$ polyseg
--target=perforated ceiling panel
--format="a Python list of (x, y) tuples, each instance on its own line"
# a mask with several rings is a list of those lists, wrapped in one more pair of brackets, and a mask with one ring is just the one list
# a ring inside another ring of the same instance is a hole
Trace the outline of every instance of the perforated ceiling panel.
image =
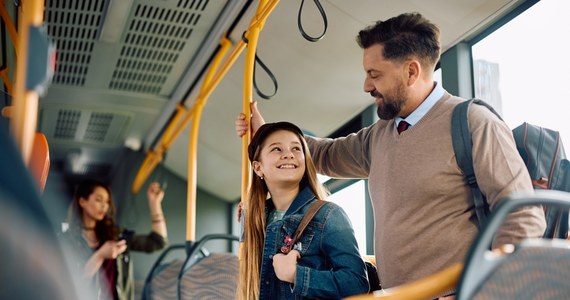
[[(85, 108), (81, 109), (53, 107), (49, 106), (43, 109), (41, 114), (43, 131), (50, 141), (59, 142), (73, 142), (97, 144), (114, 145), (120, 144), (124, 134), (130, 124), (133, 114), (104, 111), (99, 111)], [(56, 127), (51, 127), (46, 124), (54, 124)]]
[(102, 14), (105, 0), (65, 1), (50, 1), (46, 1), (45, 20), (49, 35), (56, 43), (58, 58), (53, 79), (53, 84), (84, 86), (95, 42), (98, 35), (98, 31), (101, 26)]
[[(58, 62), (52, 84), (83, 86), (155, 95), (170, 95), (191, 63), (214, 23), (228, 1), (191, 0), (179, 1), (134, 1), (124, 15), (113, 15), (109, 10), (113, 9), (112, 2), (125, 0), (106, 1), (102, 0), (70, 1), (46, 0), (45, 17), (49, 35), (55, 40), (58, 51)], [(117, 42), (109, 42), (100, 36), (105, 31), (119, 31)], [(123, 28), (116, 28), (116, 24), (123, 24)]]

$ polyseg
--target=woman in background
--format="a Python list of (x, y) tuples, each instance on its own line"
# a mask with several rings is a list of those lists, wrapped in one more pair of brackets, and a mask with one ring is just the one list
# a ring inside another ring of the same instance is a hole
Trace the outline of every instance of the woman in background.
[(162, 201), (165, 193), (156, 182), (151, 183), (147, 191), (151, 221), (151, 232), (146, 235), (138, 235), (133, 231), (120, 228), (115, 222), (115, 208), (109, 187), (95, 180), (86, 180), (79, 184), (76, 189), (73, 201), (70, 206), (68, 217), (68, 229), (64, 234), (65, 240), (75, 253), (78, 260), (75, 264), (76, 271), (82, 273), (89, 282), (91, 287), (98, 292), (97, 299), (134, 299), (134, 279), (128, 251), (137, 251), (152, 252), (165, 248), (167, 241), (167, 231), (165, 218), (162, 209)]

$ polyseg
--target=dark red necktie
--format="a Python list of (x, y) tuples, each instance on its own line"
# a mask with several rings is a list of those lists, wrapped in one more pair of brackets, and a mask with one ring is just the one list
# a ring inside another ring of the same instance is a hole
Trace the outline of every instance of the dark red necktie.
[(399, 134), (404, 131), (408, 129), (410, 125), (410, 124), (403, 120), (401, 121), (400, 122), (397, 127), (397, 130)]

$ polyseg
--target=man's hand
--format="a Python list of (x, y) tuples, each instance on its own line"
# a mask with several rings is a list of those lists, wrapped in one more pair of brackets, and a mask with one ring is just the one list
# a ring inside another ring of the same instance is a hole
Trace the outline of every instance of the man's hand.
[(237, 212), (237, 220), (239, 223), (241, 218), (243, 207), (243, 202), (240, 201), (238, 205)]
[(280, 253), (273, 255), (273, 264), (275, 273), (279, 280), (286, 282), (293, 283), (295, 282), (296, 270), (297, 262), (300, 257), (300, 253), (296, 250), (291, 250), (287, 255)]
[[(253, 136), (257, 130), (261, 125), (266, 124), (261, 114), (257, 108), (257, 102), (255, 101), (250, 104), (251, 116), (251, 124), (252, 128), (251, 132), (251, 136)], [(249, 122), (246, 117), (244, 113), (239, 113), (235, 123), (236, 129), (236, 133), (238, 137), (242, 137), (246, 133), (249, 128), (248, 126)]]

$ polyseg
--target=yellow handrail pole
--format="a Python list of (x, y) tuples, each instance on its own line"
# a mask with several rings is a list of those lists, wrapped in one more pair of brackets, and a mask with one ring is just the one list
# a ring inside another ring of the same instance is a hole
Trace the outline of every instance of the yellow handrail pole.
[[(252, 22), (245, 36), (248, 40), (248, 46), (245, 59), (244, 76), (243, 105), (242, 109), (244, 114), (249, 117), (251, 113), (250, 106), (253, 99), (253, 77), (255, 62), (255, 57), (259, 35), (264, 25), (266, 19), (279, 2), (279, 0), (275, 0), (273, 1), (260, 1), (257, 14), (252, 20)], [(251, 127), (242, 138), (242, 159), (241, 192), (241, 200), (244, 205), (246, 204), (247, 192), (249, 186), (250, 166), (247, 151), (249, 143), (251, 139)]]
[(444, 293), (455, 288), (460, 278), (463, 267), (463, 263), (458, 263), (438, 272), (413, 282), (385, 290), (379, 293), (352, 296), (344, 299), (351, 300), (371, 300), (375, 299), (388, 300), (407, 300), (428, 299), (432, 299), (441, 293)]
[(19, 51), (18, 36), (17, 31), (6, 9), (4, 0), (2, 0), (0, 4), (0, 16), (4, 21), (4, 23), (8, 31), (11, 40), (13, 44), (16, 55), (18, 55)]
[(26, 85), (28, 56), (29, 30), (29, 26), (41, 26), (43, 19), (44, 1), (38, 0), (22, 1), (22, 10), (18, 28), (20, 29), (18, 37), (19, 50), (18, 61), (16, 66), (13, 101), (14, 105), (13, 116), (10, 120), (11, 122), (11, 129), (26, 165), (28, 165), (30, 158), (37, 124), (38, 104), (39, 94), (35, 91), (26, 91)]
[[(195, 113), (196, 105), (198, 103), (203, 99), (207, 99), (211, 94), (215, 88), (221, 81), (226, 74), (233, 65), (245, 47), (245, 43), (241, 40), (234, 48), (234, 49), (227, 59), (215, 75), (213, 75), (209, 81), (204, 81), (200, 92), (194, 104), (190, 109), (184, 118), (181, 122), (176, 128), (173, 133), (173, 137), (177, 137), (183, 130), (191, 120)], [(173, 142), (175, 138), (174, 138), (169, 142)], [(214, 70), (211, 67), (210, 70)]]
[(197, 138), (199, 131), (199, 125), (202, 109), (200, 108), (195, 111), (193, 120), (189, 135), (188, 156), (188, 168), (187, 191), (187, 203), (186, 226), (186, 241), (195, 241), (196, 205), (197, 167)]
[[(245, 45), (240, 46), (240, 42), (234, 49), (231, 56), (225, 63), (222, 68), (222, 72), (218, 72), (215, 76), (207, 75), (213, 73), (217, 65), (225, 55), (225, 51), (228, 51), (227, 46), (220, 48), (213, 61), (205, 78), (214, 78), (209, 81), (204, 80), (200, 93), (192, 108), (188, 110), (182, 105), (179, 105), (175, 116), (169, 123), (163, 135), (158, 144), (156, 153), (160, 152), (160, 155), (170, 148), (172, 144), (189, 123), (194, 115), (196, 107), (196, 103), (202, 98), (209, 96), (215, 87), (221, 80), (235, 61), (245, 46)], [(156, 165), (156, 164), (150, 168), (144, 168), (141, 166), (136, 176), (131, 189), (133, 193), (138, 193), (138, 192)], [(222, 46), (228, 43), (231, 47), (231, 43), (225, 36), (221, 41)]]
[[(177, 104), (177, 108), (174, 116), (170, 122), (172, 124), (178, 124), (187, 111), (186, 107), (181, 103)], [(174, 140), (176, 139), (173, 139), (174, 126), (168, 126), (162, 136), (159, 145), (162, 144), (166, 144), (165, 140), (166, 141)], [(169, 148), (164, 148), (167, 149)]]
[(204, 94), (204, 91), (210, 84), (214, 78), (214, 71), (217, 70), (221, 62), (222, 57), (227, 53), (232, 44), (230, 40), (224, 37), (221, 42), (221, 47), (205, 77), (203, 87), (193, 106), (194, 114), (189, 134), (188, 159), (187, 202), (187, 212), (186, 241), (195, 241), (196, 205), (197, 179), (197, 153), (199, 129), (202, 111), (208, 99), (210, 94)]
[[(251, 114), (250, 105), (253, 99), (253, 76), (255, 64), (255, 57), (259, 35), (267, 18), (279, 2), (279, 0), (270, 1), (264, 0), (260, 0), (257, 12), (250, 24), (248, 31), (243, 35), (248, 41), (248, 46), (245, 59), (244, 72), (244, 83), (242, 107), (243, 112), (247, 119)], [(240, 194), (243, 207), (247, 206), (247, 195), (250, 179), (250, 166), (248, 158), (248, 146), (251, 139), (251, 123), (248, 129), (242, 138), (242, 157), (241, 192)], [(238, 253), (240, 260), (244, 255), (245, 247), (240, 242)]]
[(163, 144), (166, 149), (169, 149), (178, 136), (182, 133), (184, 129), (190, 122), (194, 116), (196, 108), (195, 104), (193, 104), (193, 105), (190, 109), (186, 109), (186, 110), (183, 115), (180, 116), (180, 121), (174, 126), (172, 126), (172, 131), (171, 135), (167, 140), (166, 137), (163, 141)]
[[(168, 126), (161, 138), (158, 145), (155, 150), (151, 150), (147, 152), (145, 159), (141, 165), (137, 174), (136, 175), (131, 188), (131, 192), (135, 194), (139, 192), (140, 189), (150, 174), (162, 159), (164, 151), (168, 149), (162, 146), (163, 140), (169, 138), (171, 134), (173, 126)], [(185, 108), (182, 104), (178, 104), (175, 115), (172, 120), (170, 124), (176, 124), (184, 112)]]
[(159, 154), (151, 149), (147, 154), (136, 175), (132, 185), (131, 192), (135, 194), (138, 192), (146, 180), (148, 176), (156, 166), (162, 159), (162, 153)]

